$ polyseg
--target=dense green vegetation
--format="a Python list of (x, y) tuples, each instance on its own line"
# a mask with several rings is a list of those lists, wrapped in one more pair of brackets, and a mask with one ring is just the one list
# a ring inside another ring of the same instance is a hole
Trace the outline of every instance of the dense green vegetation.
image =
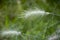
[[(52, 35), (56, 35), (54, 34), (60, 35), (58, 31), (56, 31), (60, 29), (60, 0), (0, 0), (0, 40), (49, 40), (49, 37)], [(15, 30), (21, 32), (21, 34), (17, 36), (16, 35), (12, 36), (13, 35), (8, 36), (10, 35), (4, 36), (2, 36), (2, 32), (4, 31), (8, 31), (6, 30), (12, 31), (10, 30)], [(37, 15), (33, 14), (30, 13), (33, 13), (38, 10), (38, 11), (41, 10), (42, 10), (46, 13), (50, 13), (46, 15), (47, 14), (42, 15), (37, 13), (39, 12), (36, 12), (36, 14)], [(27, 13), (29, 13), (32, 15), (29, 16), (29, 15), (26, 17), (25, 17)]]

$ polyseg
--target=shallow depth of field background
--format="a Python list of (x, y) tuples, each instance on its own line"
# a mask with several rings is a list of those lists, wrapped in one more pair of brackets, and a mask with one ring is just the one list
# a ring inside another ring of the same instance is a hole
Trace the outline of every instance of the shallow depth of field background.
[(0, 40), (60, 40), (60, 0), (0, 0)]

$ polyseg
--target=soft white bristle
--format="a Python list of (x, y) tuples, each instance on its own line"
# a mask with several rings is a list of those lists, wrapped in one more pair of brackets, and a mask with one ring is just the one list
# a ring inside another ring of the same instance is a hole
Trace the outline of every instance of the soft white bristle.
[(8, 35), (20, 35), (21, 33), (22, 32), (12, 31), (3, 31), (2, 34), (3, 36)]

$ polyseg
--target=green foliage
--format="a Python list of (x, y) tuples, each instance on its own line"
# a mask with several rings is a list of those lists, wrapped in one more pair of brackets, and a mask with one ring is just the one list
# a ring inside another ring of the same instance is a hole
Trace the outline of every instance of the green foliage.
[[(47, 2), (43, 2), (42, 0), (0, 0), (0, 33), (1, 37), (0, 35), (0, 40), (6, 40), (4, 39), (9, 40), (48, 40), (48, 37), (52, 35), (54, 32), (56, 35), (56, 29), (57, 31), (59, 27), (60, 30), (60, 14), (59, 16), (60, 10), (60, 0), (44, 0)], [(42, 16), (40, 15), (36, 16), (34, 15), (29, 16), (31, 17), (25, 18), (24, 19), (25, 11), (27, 11), (29, 9), (34, 9), (37, 8), (41, 10), (45, 10), (45, 11), (50, 13), (50, 14)], [(5, 30), (12, 30), (21, 31), (21, 35), (15, 36), (9, 36), (11, 37), (6, 36), (2, 37), (1, 32)], [(23, 18), (18, 18), (21, 17)], [(22, 14), (23, 14), (23, 15), (22, 16)]]

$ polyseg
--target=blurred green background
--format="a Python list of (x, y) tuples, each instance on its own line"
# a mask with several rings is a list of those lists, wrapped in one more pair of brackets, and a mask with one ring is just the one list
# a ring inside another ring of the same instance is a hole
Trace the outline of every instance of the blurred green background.
[[(56, 35), (56, 32), (58, 36), (58, 33), (56, 31), (60, 29), (60, 0), (0, 0), (0, 40), (50, 40), (48, 38), (53, 34), (55, 33)], [(32, 15), (26, 18), (24, 17), (26, 14), (25, 10), (26, 11), (28, 12), (29, 10), (34, 11), (32, 10), (37, 10), (35, 9), (44, 10), (45, 12), (49, 12), (51, 14), (45, 15), (44, 13), (44, 16), (38, 15), (39, 16)], [(1, 32), (6, 30), (14, 30), (22, 32), (21, 33), (21, 35), (15, 36), (11, 37), (13, 36), (8, 36), (10, 37), (6, 36), (2, 37)]]

